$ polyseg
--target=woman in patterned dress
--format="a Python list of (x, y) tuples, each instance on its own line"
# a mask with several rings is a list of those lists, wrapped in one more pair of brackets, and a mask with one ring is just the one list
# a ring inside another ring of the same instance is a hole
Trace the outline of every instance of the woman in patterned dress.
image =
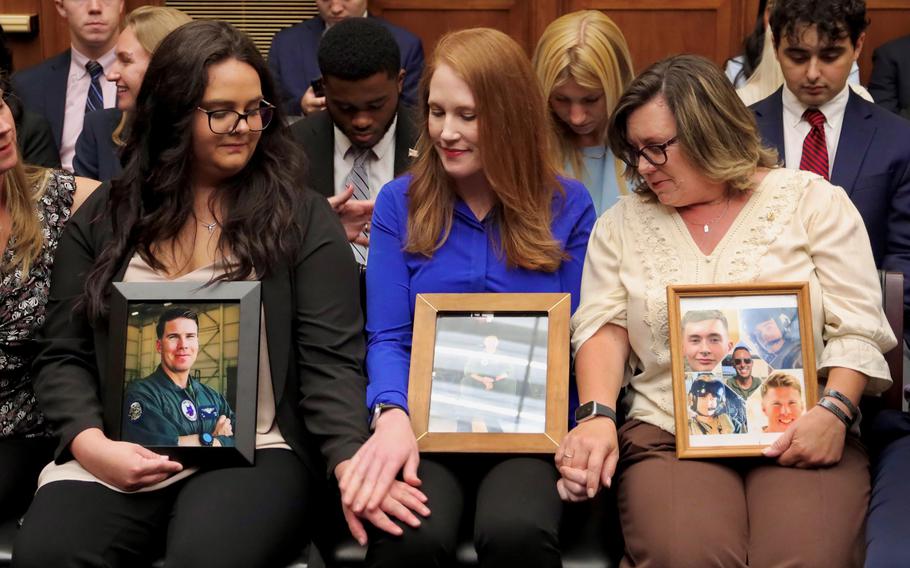
[(64, 224), (77, 207), (98, 184), (93, 179), (77, 178), (66, 172), (21, 164), (12, 106), (21, 104), (10, 91), (6, 76), (0, 76), (2, 95), (0, 102), (0, 243), (4, 244), (0, 264), (0, 522), (20, 514), (34, 492), (37, 474), (52, 458), (53, 443), (35, 399), (30, 374), (34, 335), (42, 323), (56, 247)]

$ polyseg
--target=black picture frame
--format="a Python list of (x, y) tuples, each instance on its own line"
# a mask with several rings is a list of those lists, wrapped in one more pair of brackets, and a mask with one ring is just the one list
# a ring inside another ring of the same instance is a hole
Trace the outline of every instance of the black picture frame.
[(115, 282), (110, 303), (110, 352), (108, 376), (102, 394), (106, 435), (115, 440), (124, 440), (124, 402), (126, 385), (128, 330), (131, 316), (137, 316), (136, 305), (153, 312), (156, 304), (160, 304), (159, 312), (170, 306), (218, 305), (231, 307), (238, 305), (236, 352), (236, 379), (225, 394), (234, 401), (232, 408), (235, 418), (233, 422), (233, 446), (190, 446), (141, 444), (151, 450), (166, 455), (186, 465), (226, 466), (253, 465), (255, 445), (258, 386), (261, 304), (261, 284), (257, 282), (223, 282), (207, 285), (196, 282)]

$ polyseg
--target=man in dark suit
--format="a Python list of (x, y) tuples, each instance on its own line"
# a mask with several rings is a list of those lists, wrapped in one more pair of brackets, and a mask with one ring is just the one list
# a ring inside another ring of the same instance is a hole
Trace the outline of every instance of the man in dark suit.
[(123, 11), (123, 0), (53, 0), (59, 15), (66, 19), (70, 32), (71, 48), (13, 76), (13, 87), (29, 111), (43, 115), (51, 125), (54, 141), (59, 149), (62, 166), (71, 172), (76, 140), (81, 130), (86, 112), (116, 105), (116, 86), (103, 79), (104, 69), (114, 64), (114, 46), (119, 34), (119, 21)]
[[(786, 81), (782, 89), (753, 106), (759, 128), (768, 145), (777, 148), (786, 166), (817, 172), (845, 189), (864, 219), (877, 267), (904, 272), (905, 277), (905, 310), (907, 314), (910, 276), (910, 122), (858, 96), (845, 86), (850, 67), (860, 54), (867, 24), (864, 0), (788, 0), (775, 3), (770, 19), (776, 55)], [(910, 444), (905, 437), (885, 451), (876, 467), (866, 534), (868, 566), (895, 566), (905, 564), (910, 551), (910, 519), (906, 514), (910, 501), (904, 482), (910, 474)]]
[[(339, 214), (351, 241), (360, 245), (368, 245), (366, 231), (372, 212), (374, 198), (383, 185), (405, 171), (409, 164), (409, 155), (417, 140), (417, 129), (409, 108), (401, 104), (400, 97), (405, 71), (401, 69), (398, 46), (392, 34), (381, 24), (371, 19), (354, 18), (333, 26), (325, 35), (318, 52), (319, 65), (325, 82), (327, 111), (316, 113), (292, 125), (291, 132), (307, 154), (309, 167), (308, 186), (327, 198)], [(364, 250), (355, 248), (359, 260), (363, 265), (366, 260)]]
[(870, 93), (877, 104), (910, 120), (910, 34), (883, 44), (873, 52), (873, 68), (868, 88)]
[[(845, 189), (865, 221), (877, 267), (905, 273), (905, 314), (910, 303), (910, 206), (910, 123), (855, 94), (846, 85), (851, 66), (859, 56), (865, 37), (865, 6), (863, 0), (794, 0), (775, 4), (770, 18), (776, 54), (785, 78), (785, 85), (772, 95), (752, 106), (759, 129), (767, 145), (777, 149), (785, 166), (814, 171)], [(830, 21), (831, 14), (842, 14), (842, 20)], [(817, 120), (820, 126), (813, 126), (809, 120)]]
[(319, 16), (281, 31), (274, 37), (269, 54), (269, 64), (276, 79), (284, 92), (282, 104), (290, 115), (308, 114), (325, 108), (325, 95), (314, 92), (312, 83), (322, 75), (316, 58), (320, 40), (327, 29), (340, 22), (349, 18), (365, 16), (382, 25), (392, 34), (399, 47), (400, 55), (400, 67), (405, 71), (402, 98), (407, 105), (416, 106), (418, 85), (424, 64), (422, 43), (415, 35), (382, 19), (367, 14), (367, 0), (316, 0)]

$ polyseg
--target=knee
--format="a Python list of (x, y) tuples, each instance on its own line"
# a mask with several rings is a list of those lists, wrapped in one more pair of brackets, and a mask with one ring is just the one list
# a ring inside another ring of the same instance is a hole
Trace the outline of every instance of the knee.
[(12, 568), (45, 568), (50, 566), (59, 567), (73, 566), (75, 558), (71, 551), (54, 538), (49, 538), (46, 532), (39, 530), (34, 530), (26, 524), (18, 532), (14, 541), (12, 563)]
[(386, 534), (372, 535), (371, 542), (367, 556), (367, 566), (419, 567), (446, 566), (455, 555), (457, 536), (453, 531), (444, 530), (425, 520), (419, 528), (405, 527), (402, 536), (394, 536)]

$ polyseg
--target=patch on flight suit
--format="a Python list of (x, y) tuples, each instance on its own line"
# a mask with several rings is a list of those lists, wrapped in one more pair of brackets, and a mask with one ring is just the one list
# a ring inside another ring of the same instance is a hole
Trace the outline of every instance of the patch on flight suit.
[(200, 407), (199, 410), (200, 415), (203, 419), (212, 418), (217, 418), (218, 416), (217, 408), (214, 406), (208, 406), (204, 407)]
[(141, 404), (137, 401), (132, 403), (129, 408), (129, 417), (132, 422), (137, 421), (142, 415), (142, 408)]
[(181, 410), (186, 418), (194, 423), (198, 418), (195, 406), (190, 400), (184, 399), (181, 403)]

